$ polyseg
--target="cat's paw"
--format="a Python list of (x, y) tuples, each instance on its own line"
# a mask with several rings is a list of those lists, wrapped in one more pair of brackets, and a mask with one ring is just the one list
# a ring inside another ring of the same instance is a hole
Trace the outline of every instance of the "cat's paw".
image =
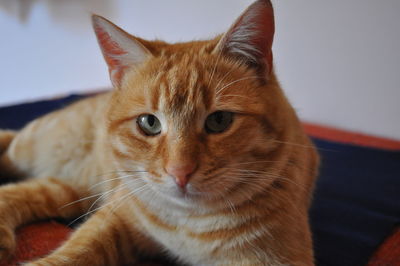
[(9, 228), (9, 227), (2, 225), (0, 225), (0, 261), (3, 261), (9, 258), (14, 252), (16, 244), (14, 231)]

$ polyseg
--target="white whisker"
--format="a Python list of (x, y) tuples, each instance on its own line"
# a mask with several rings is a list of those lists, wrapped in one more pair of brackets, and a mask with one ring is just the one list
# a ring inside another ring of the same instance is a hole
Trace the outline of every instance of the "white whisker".
[(119, 204), (118, 205), (113, 207), (110, 211), (111, 212), (113, 212), (114, 211), (124, 203), (123, 200), (144, 190), (147, 189), (147, 184), (145, 183), (141, 187), (134, 189), (136, 190), (131, 191), (117, 200)]
[[(82, 218), (90, 214), (108, 206), (115, 204), (115, 201), (119, 202), (121, 199), (122, 198), (117, 198), (119, 199), (113, 200), (96, 208), (92, 210), (89, 210), (85, 213), (81, 215), (69, 223), (67, 226), (70, 226), (77, 221)], [(130, 192), (128, 194), (132, 195), (134, 193)], [(144, 187), (146, 184), (143, 186)], [(138, 187), (141, 188), (143, 187)], [(125, 183), (124, 185), (126, 185)], [(125, 188), (124, 186), (123, 188)]]
[(112, 193), (115, 193), (122, 190), (126, 188), (133, 183), (137, 183), (141, 181), (142, 180), (136, 179), (132, 180), (127, 181), (129, 182), (123, 183), (112, 189), (108, 191), (103, 193), (103, 195), (102, 195), (97, 199), (93, 203), (89, 208), (88, 210), (90, 211), (95, 205), (97, 202), (104, 198), (108, 195)]
[(207, 86), (208, 88), (210, 85), (216, 70), (218, 64), (220, 60), (221, 56), (221, 54), (223, 53), (219, 52), (215, 63), (213, 67), (213, 69), (209, 80)]
[(219, 96), (219, 98), (228, 97), (234, 98), (235, 97), (249, 99), (253, 99), (253, 98), (242, 95), (237, 95), (229, 94), (225, 94), (227, 95), (223, 95)]
[(259, 79), (259, 77), (255, 76), (249, 76), (251, 77), (246, 77), (235, 80), (225, 85), (221, 88), (217, 89), (216, 92), (217, 97), (220, 97), (220, 95), (225, 89), (238, 82), (251, 79)]
[(85, 200), (86, 200), (99, 196), (103, 194), (103, 192), (102, 192), (100, 193), (99, 193), (92, 195), (82, 198), (79, 199), (66, 204), (60, 207), (59, 206), (59, 210), (60, 210), (71, 205), (81, 202)]
[(220, 85), (225, 79), (235, 68), (232, 68), (220, 79), (215, 87), (218, 88)]
[(118, 176), (118, 177), (105, 180), (102, 181), (95, 184), (91, 186), (88, 190), (92, 190), (93, 188), (102, 184), (116, 180), (120, 180), (125, 178), (134, 177), (138, 176), (139, 173), (135, 174), (133, 174), (122, 176)]

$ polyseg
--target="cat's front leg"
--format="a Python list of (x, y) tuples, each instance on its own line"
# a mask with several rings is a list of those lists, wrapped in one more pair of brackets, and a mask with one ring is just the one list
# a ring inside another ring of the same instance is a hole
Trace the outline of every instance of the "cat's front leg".
[(78, 228), (64, 244), (48, 256), (24, 265), (27, 266), (68, 266), (72, 265), (79, 266), (99, 266), (128, 265), (136, 265), (137, 257), (138, 253), (142, 253), (152, 254), (148, 247), (150, 246), (156, 250), (157, 245), (150, 240), (131, 226), (127, 226), (126, 220), (111, 209), (113, 208), (105, 206), (94, 214)]
[(15, 242), (14, 231), (16, 227), (34, 221), (54, 217), (69, 218), (77, 216), (82, 213), (84, 208), (83, 203), (73, 204), (63, 208), (63, 206), (79, 199), (79, 194), (70, 186), (58, 180), (51, 178), (40, 178), (38, 179), (33, 179), (15, 184), (4, 185), (0, 187), (0, 261), (10, 256), (13, 252), (15, 248)]

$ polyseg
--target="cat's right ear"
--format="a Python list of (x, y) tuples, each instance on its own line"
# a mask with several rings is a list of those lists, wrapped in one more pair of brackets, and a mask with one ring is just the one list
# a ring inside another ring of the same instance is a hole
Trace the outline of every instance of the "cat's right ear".
[(102, 17), (97, 15), (93, 15), (92, 18), (93, 27), (99, 44), (106, 62), (108, 66), (111, 80), (114, 87), (119, 89), (123, 76), (127, 69), (133, 68), (147, 60), (152, 56), (150, 51), (138, 40), (133, 36), (124, 31), (113, 23)]

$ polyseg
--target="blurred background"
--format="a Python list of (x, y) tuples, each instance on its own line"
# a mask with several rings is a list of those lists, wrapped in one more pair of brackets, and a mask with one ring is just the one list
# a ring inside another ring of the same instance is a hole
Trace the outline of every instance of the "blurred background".
[[(317, 0), (285, 1), (275, 0), (276, 34), (274, 46), (275, 70), (289, 98), (303, 120), (329, 126), (381, 136), (400, 139), (400, 0), (370, 0), (324, 1)], [(147, 39), (157, 38), (172, 42), (208, 38), (226, 30), (238, 15), (250, 4), (253, 0), (204, 0), (200, 1), (174, 0), (0, 0), (0, 106), (69, 94), (89, 92), (111, 87), (107, 70), (91, 28), (90, 13), (96, 13), (104, 16), (131, 33)]]

